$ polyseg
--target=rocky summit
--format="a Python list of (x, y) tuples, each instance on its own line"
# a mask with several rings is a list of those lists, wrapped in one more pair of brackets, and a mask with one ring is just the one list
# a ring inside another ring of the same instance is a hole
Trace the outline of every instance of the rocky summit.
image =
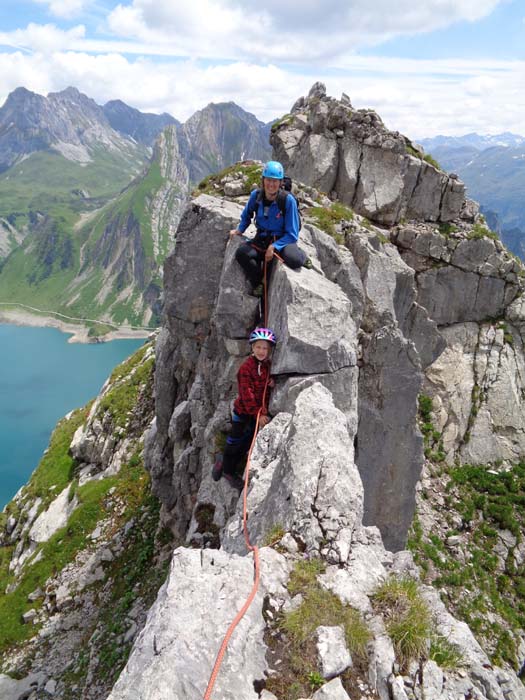
[(346, 95), (340, 101), (327, 96), (325, 86), (317, 82), (312, 88), (308, 96), (297, 101), (289, 114), (273, 125), (271, 141), (276, 158), (282, 162), (286, 171), (300, 181), (333, 195), (359, 213), (379, 223), (393, 225), (404, 219), (416, 218), (432, 221), (450, 221), (460, 216), (465, 202), (465, 187), (455, 176), (446, 174), (427, 161), (421, 148), (399, 133), (389, 131), (376, 113), (371, 110), (354, 110)]
[[(219, 700), (376, 700), (525, 700), (521, 674), (525, 665), (523, 501), (525, 486), (523, 404), (525, 400), (524, 268), (496, 239), (458, 181), (424, 160), (424, 153), (400, 135), (388, 132), (374, 113), (353, 110), (349, 98), (329, 98), (318, 83), (273, 130), (274, 153), (293, 175), (303, 223), (299, 241), (314, 265), (297, 271), (275, 263), (268, 295), (269, 323), (279, 338), (272, 360), (271, 422), (259, 432), (252, 453), (246, 497), (248, 537), (259, 548), (260, 580), (254, 600), (232, 635), (210, 696)], [(47, 670), (42, 648), (60, 648), (60, 639), (48, 633), (22, 651), (10, 649), (0, 686), (7, 698), (106, 698), (110, 700), (196, 700), (204, 697), (215, 659), (229, 625), (246, 600), (253, 583), (253, 556), (247, 552), (243, 528), (243, 497), (224, 480), (213, 482), (210, 471), (228, 430), (237, 369), (248, 353), (246, 338), (256, 322), (259, 305), (234, 258), (241, 239), (227, 235), (237, 223), (259, 165), (251, 161), (238, 164), (206, 182), (186, 208), (177, 227), (175, 248), (164, 264), (164, 322), (156, 340), (154, 386), (155, 416), (144, 435), (144, 460), (160, 509), (155, 547), (161, 560), (159, 534), (166, 527), (174, 538), (167, 576), (146, 616), (142, 584), (148, 572), (119, 593), (129, 604), (128, 623), (113, 636), (107, 622), (73, 637), (86, 599), (70, 581), (59, 624), (68, 631), (70, 661), (67, 673)], [(130, 408), (110, 440), (115, 404), (101, 398), (91, 408), (87, 423), (76, 432), (70, 448), (84, 479), (104, 479), (108, 454), (113, 475), (134, 461), (126, 456), (127, 435), (136, 436), (149, 413)], [(25, 502), (25, 517), (12, 515), (5, 532), (19, 532), (24, 542), (16, 546), (11, 594), (38, 553), (41, 539), (49, 536), (52, 506), (66, 524), (79, 507), (75, 490), (66, 498), (63, 485), (52, 498)], [(117, 525), (107, 522), (91, 546), (103, 601), (110, 601), (119, 576), (113, 561), (125, 548), (125, 513)], [(99, 678), (109, 651), (102, 641), (106, 633), (115, 642), (112, 682)], [(26, 622), (48, 630), (54, 609), (49, 599), (49, 612), (34, 609)], [(146, 515), (133, 512), (139, 539)], [(123, 508), (121, 484), (111, 495)], [(90, 615), (95, 620), (96, 596), (89, 597)], [(351, 158), (359, 164), (350, 177)]]

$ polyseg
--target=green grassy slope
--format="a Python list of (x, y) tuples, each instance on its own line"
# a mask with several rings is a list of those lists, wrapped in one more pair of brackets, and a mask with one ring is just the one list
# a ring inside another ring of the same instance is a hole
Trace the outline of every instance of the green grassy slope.
[[(131, 163), (116, 162), (103, 153), (89, 166), (83, 167), (52, 153), (38, 153), (13, 168), (0, 179), (0, 213), (15, 225), (30, 227), (30, 232), (22, 245), (16, 249), (0, 265), (0, 301), (25, 304), (46, 310), (51, 310), (76, 318), (100, 318), (133, 325), (143, 325), (148, 301), (142, 298), (143, 291), (149, 299), (157, 297), (160, 291), (160, 266), (167, 252), (169, 242), (167, 227), (159, 224), (158, 244), (154, 246), (152, 232), (152, 204), (159, 190), (166, 185), (158, 162), (153, 161), (144, 173), (130, 181)], [(168, 189), (163, 202), (169, 213), (170, 205), (181, 192), (174, 186)], [(101, 298), (99, 294), (105, 283), (110, 288)], [(146, 324), (156, 325), (155, 314)], [(80, 216), (87, 216), (85, 223)]]

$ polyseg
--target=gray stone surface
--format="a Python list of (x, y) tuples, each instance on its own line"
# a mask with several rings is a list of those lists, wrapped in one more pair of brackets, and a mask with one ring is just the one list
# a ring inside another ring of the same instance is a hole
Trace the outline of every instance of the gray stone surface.
[(399, 676), (394, 676), (392, 675), (389, 680), (389, 685), (392, 697), (392, 700), (408, 700), (404, 685), (403, 678)]
[(439, 700), (442, 694), (444, 679), (443, 671), (433, 660), (428, 660), (423, 664), (422, 671), (422, 689), (425, 700)]
[(241, 267), (235, 260), (235, 253), (239, 246), (244, 242), (240, 236), (235, 236), (228, 244), (225, 253), (223, 271), (221, 276), (215, 314), (215, 321), (221, 334), (230, 338), (246, 338), (246, 328), (251, 326), (259, 303), (259, 299), (250, 295), (251, 286), (247, 280)]
[[(420, 475), (423, 458), (422, 449), (422, 438), (416, 425), (417, 399), (421, 384), (421, 374), (414, 357), (411, 344), (406, 341), (398, 329), (390, 326), (381, 328), (373, 334), (363, 354), (364, 365), (360, 372), (359, 391), (359, 425), (356, 457), (365, 492), (364, 513), (364, 524), (379, 526), (386, 547), (395, 551), (404, 548), (408, 531), (415, 509), (415, 487)], [(403, 489), (398, 488), (400, 483), (404, 484)]]
[(462, 322), (486, 320), (488, 317), (495, 318), (502, 315), (507, 302), (505, 291), (505, 280), (493, 277), (483, 277), (473, 272), (467, 272), (451, 267), (436, 268), (423, 273), (418, 276), (418, 301), (428, 312), (431, 317), (439, 326)]
[(390, 693), (389, 682), (392, 675), (395, 661), (395, 655), (391, 640), (387, 634), (382, 619), (377, 616), (373, 616), (369, 622), (369, 628), (374, 636), (368, 647), (368, 678), (370, 686), (375, 690), (381, 700), (390, 700)]
[(357, 367), (349, 367), (330, 373), (285, 377), (277, 377), (275, 386), (272, 391), (269, 409), (273, 416), (279, 412), (293, 413), (297, 396), (307, 387), (318, 382), (331, 392), (335, 406), (346, 415), (349, 434), (352, 440), (357, 431), (358, 416), (357, 407), (358, 377), (359, 371)]
[(352, 307), (352, 317), (356, 325), (360, 325), (365, 303), (363, 286), (359, 269), (351, 252), (341, 245), (337, 244), (334, 239), (313, 225), (303, 225), (303, 230), (309, 233), (323, 272), (329, 280), (337, 284), (350, 300)]
[[(525, 419), (523, 415), (523, 406), (525, 367), (523, 344), (520, 334), (509, 325), (504, 329), (498, 324), (465, 323), (455, 325), (442, 331), (447, 344), (445, 352), (427, 369), (424, 387), (425, 393), (433, 397), (433, 418), (436, 429), (442, 432), (444, 449), (450, 462), (458, 452), (466, 462), (477, 463), (495, 462), (499, 460), (518, 461), (525, 452)], [(505, 335), (511, 333), (514, 340), (511, 344), (505, 340)]]
[[(165, 272), (173, 276), (175, 284), (167, 287), (174, 292), (166, 297), (165, 312), (168, 316), (194, 324), (200, 324), (210, 318), (216, 302), (223, 265), (224, 254), (229, 238), (228, 231), (237, 224), (241, 210), (239, 206), (226, 200), (221, 200), (201, 194), (187, 208), (178, 228), (174, 252), (167, 261)], [(206, 275), (202, 275), (203, 264), (202, 255), (206, 250)]]
[(312, 695), (312, 700), (350, 700), (349, 696), (344, 689), (340, 678), (335, 678), (324, 685)]
[(40, 514), (33, 524), (29, 532), (30, 539), (38, 543), (47, 541), (56, 531), (65, 526), (71, 514), (78, 504), (78, 499), (74, 496), (71, 500), (69, 497), (70, 486), (68, 485), (49, 506), (47, 509)]
[[(500, 684), (499, 679), (501, 672), (498, 668), (493, 670), (488, 657), (474, 637), (467, 624), (456, 620), (446, 609), (439, 596), (439, 592), (431, 587), (425, 586), (420, 590), (432, 613), (437, 627), (437, 632), (459, 648), (464, 664), (468, 670), (471, 682), (479, 693), (490, 700), (505, 700), (504, 690), (506, 675), (503, 671), (501, 677), (503, 685)], [(525, 698), (525, 688), (514, 683), (511, 683), (512, 692), (517, 693), (516, 697), (521, 699)], [(435, 687), (437, 682), (435, 672), (432, 683)]]
[[(253, 557), (240, 557), (215, 550), (195, 550), (180, 548), (174, 552), (169, 576), (148, 616), (147, 624), (136, 640), (132, 655), (107, 700), (170, 700), (174, 697), (202, 700), (220, 645), (230, 623), (248, 596), (253, 580)], [(258, 696), (253, 687), (253, 681), (263, 678), (266, 667), (265, 655), (266, 649), (262, 639), (264, 624), (262, 614), (263, 590), (260, 590), (251, 606), (231, 637), (214, 689), (214, 697), (235, 700), (256, 700)]]
[(270, 311), (268, 324), (275, 331), (279, 339), (272, 362), (272, 372), (276, 374), (296, 373), (311, 374), (336, 371), (342, 368), (356, 365), (356, 348), (357, 338), (355, 325), (352, 316), (352, 306), (348, 298), (337, 285), (312, 270), (302, 269), (296, 272), (284, 265), (280, 265), (273, 273), (269, 299)]
[(317, 648), (321, 672), (325, 679), (330, 679), (343, 673), (352, 665), (352, 660), (346, 644), (344, 627), (340, 626), (322, 626), (317, 628), (316, 632), (317, 636)]
[[(326, 556), (336, 562), (342, 561), (349, 553), (340, 541), (361, 522), (363, 493), (359, 475), (353, 461), (353, 444), (348, 434), (346, 418), (334, 405), (330, 393), (318, 383), (303, 390), (297, 399), (293, 416), (281, 414), (261, 432), (256, 442), (252, 456), (251, 479), (247, 498), (250, 541), (260, 541), (277, 523), (303, 543), (307, 551), (318, 552), (326, 546)], [(244, 545), (241, 530), (241, 512), (239, 504), (237, 513), (227, 525), (222, 541), (224, 547), (233, 551), (242, 551)]]
[(32, 690), (36, 690), (44, 685), (46, 677), (42, 672), (37, 674), (32, 674), (24, 678), (17, 680), (10, 677), (4, 674), (0, 674), (0, 698), (3, 700), (21, 700), (28, 697)]
[(365, 614), (369, 614), (371, 610), (370, 597), (382, 582), (386, 581), (387, 573), (384, 565), (385, 559), (385, 552), (382, 546), (376, 546), (354, 543), (344, 568), (337, 566), (329, 566), (324, 574), (319, 576), (319, 580), (322, 586), (338, 596), (342, 602), (351, 606)]
[(286, 172), (298, 180), (328, 193), (333, 191), (341, 201), (373, 220), (392, 226), (404, 217), (435, 221), (450, 221), (459, 216), (465, 205), (465, 188), (463, 184), (413, 154), (418, 152), (408, 139), (396, 132), (388, 131), (377, 114), (369, 110), (353, 110), (346, 99), (337, 100), (312, 90), (308, 96), (297, 101), (292, 110), (292, 118), (285, 120), (272, 131), (270, 139), (274, 150), (274, 157), (283, 162)]

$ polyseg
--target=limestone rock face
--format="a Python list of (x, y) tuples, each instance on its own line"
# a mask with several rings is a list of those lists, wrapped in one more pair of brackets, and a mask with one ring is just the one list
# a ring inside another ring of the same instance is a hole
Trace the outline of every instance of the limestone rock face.
[[(252, 459), (252, 472), (253, 484), (248, 496), (250, 540), (260, 541), (273, 525), (279, 524), (302, 542), (309, 553), (322, 553), (334, 563), (344, 563), (348, 557), (353, 533), (362, 520), (362, 486), (357, 469), (353, 463), (353, 444), (344, 414), (334, 407), (330, 392), (319, 384), (314, 384), (301, 392), (295, 403), (295, 414), (288, 419), (275, 420), (262, 432)], [(238, 512), (226, 527), (222, 545), (228, 550), (243, 551), (244, 539), (241, 532), (242, 512)]]
[(525, 444), (524, 437), (522, 378), (524, 366), (522, 293), (519, 275), (520, 265), (498, 242), (490, 238), (468, 238), (459, 231), (446, 236), (423, 225), (400, 226), (392, 235), (402, 257), (415, 271), (417, 301), (437, 324), (446, 348), (426, 369), (422, 392), (433, 398), (435, 427), (442, 435), (443, 448), (450, 463), (459, 455), (463, 461), (475, 464), (502, 461), (520, 461)]
[(50, 505), (47, 510), (41, 513), (33, 524), (29, 532), (29, 538), (36, 542), (44, 542), (48, 540), (54, 532), (65, 526), (70, 515), (78, 503), (76, 498), (69, 500), (69, 494), (70, 488), (69, 484), (57, 497)]
[(317, 648), (320, 660), (323, 676), (328, 679), (332, 678), (342, 673), (351, 666), (352, 660), (347, 648), (344, 635), (344, 630), (342, 626), (332, 627), (326, 627), (322, 626), (317, 629)]
[[(367, 224), (357, 214), (331, 238), (305, 213), (300, 242), (313, 262), (311, 271), (275, 264), (270, 288), (268, 322), (279, 338), (272, 360), (273, 387), (269, 408), (273, 418), (256, 436), (246, 483), (247, 534), (252, 544), (278, 543), (264, 575), (277, 581), (277, 590), (264, 580), (265, 606), (257, 596), (251, 616), (256, 635), (239, 630), (240, 647), (252, 650), (244, 684), (239, 681), (236, 697), (255, 698), (253, 681), (278, 672), (265, 645), (276, 615), (301, 606), (301, 596), (291, 596), (286, 586), (291, 567), (303, 558), (320, 557), (327, 566), (317, 584), (366, 616), (372, 638), (368, 648), (367, 693), (389, 700), (500, 698), (506, 685), (521, 700), (525, 695), (510, 670), (490, 667), (481, 647), (473, 645), (470, 631), (440, 607), (439, 596), (424, 592), (441, 634), (454, 640), (467, 661), (460, 673), (444, 669), (424, 659), (418, 673), (402, 676), (394, 647), (372, 598), (378, 587), (392, 576), (419, 576), (415, 563), (404, 549), (415, 510), (417, 489), (425, 460), (417, 401), (423, 392), (432, 395), (436, 430), (441, 431), (447, 460), (514, 460), (523, 454), (522, 398), (524, 310), (519, 266), (479, 228), (475, 210), (465, 204), (463, 185), (408, 153), (404, 138), (387, 132), (374, 114), (354, 116), (348, 100), (334, 105), (319, 86), (273, 134), (282, 139), (286, 169), (319, 167), (316, 181), (339, 195), (339, 182), (354, 183), (352, 206), (390, 224), (402, 216), (415, 218), (388, 230)], [(236, 225), (241, 211), (239, 204), (202, 195), (188, 206), (178, 230), (175, 251), (165, 264), (165, 321), (157, 343), (156, 420), (146, 439), (146, 460), (165, 523), (195, 551), (177, 549), (169, 580), (110, 700), (147, 696), (148, 682), (162, 699), (164, 667), (175, 668), (187, 698), (205, 691), (193, 663), (209, 670), (220, 639), (203, 627), (206, 610), (216, 605), (208, 588), (211, 579), (219, 592), (217, 626), (227, 625), (221, 598), (237, 586), (237, 575), (252, 578), (243, 530), (244, 500), (224, 479), (214, 483), (210, 471), (230, 423), (231, 403), (236, 394), (236, 372), (249, 351), (245, 340), (258, 319), (258, 304), (234, 258), (239, 239), (228, 240), (228, 231)], [(185, 623), (193, 578), (203, 586), (206, 603)], [(347, 693), (339, 676), (319, 690), (314, 697), (346, 697)], [(224, 672), (226, 679), (238, 678), (235, 656), (245, 660), (235, 641)], [(344, 141), (346, 168), (333, 160), (334, 143), (340, 159)], [(454, 226), (436, 226), (432, 221), (445, 221), (454, 216)], [(322, 661), (328, 678), (334, 670)]]
[[(422, 368), (438, 356), (445, 345), (435, 323), (417, 302), (414, 271), (402, 260), (395, 246), (380, 243), (374, 235), (355, 233), (349, 239), (349, 246), (361, 274), (365, 300), (361, 330), (362, 365), (359, 374), (359, 427), (357, 435), (357, 461), (364, 487), (364, 523), (379, 526), (387, 547), (397, 549), (403, 547), (407, 530), (412, 520), (415, 503), (412, 495), (420, 474), (422, 459), (422, 439), (416, 424), (417, 397), (422, 382)], [(398, 490), (399, 479), (409, 487), (405, 493)]]
[[(214, 550), (195, 550), (180, 548), (174, 552), (169, 576), (148, 616), (146, 626), (136, 641), (131, 658), (107, 700), (166, 700), (176, 697), (199, 700), (203, 697), (222, 640), (233, 617), (249, 594), (252, 584), (252, 559)], [(214, 698), (256, 700), (258, 696), (252, 682), (262, 679), (266, 670), (265, 647), (261, 637), (264, 624), (262, 613), (263, 598), (267, 591), (263, 586), (233, 635), (214, 689)], [(273, 589), (277, 588), (282, 576), (278, 564), (273, 569)], [(280, 557), (272, 551), (264, 561), (269, 577), (273, 559)]]
[(387, 130), (378, 115), (370, 110), (353, 110), (347, 99), (337, 100), (326, 95), (326, 89), (313, 86), (308, 96), (295, 103), (290, 118), (284, 119), (272, 129), (270, 140), (274, 149), (274, 156), (283, 163), (286, 172), (294, 178), (325, 192), (335, 194), (340, 200), (371, 220), (391, 226), (403, 218), (436, 221), (450, 221), (460, 216), (465, 203), (465, 189), (463, 183), (441, 171), (423, 159), (423, 153), (401, 134)]
[(330, 373), (349, 366), (356, 366), (356, 330), (352, 315), (352, 305), (345, 293), (336, 285), (312, 270), (302, 270), (298, 273), (281, 264), (273, 275), (269, 301), (270, 307), (269, 325), (274, 329), (280, 341), (276, 349), (272, 362), (272, 371), (277, 374), (301, 373), (305, 374)]
[(522, 403), (525, 388), (523, 380), (525, 368), (523, 341), (517, 328), (509, 324), (506, 331), (491, 324), (464, 323), (454, 325), (444, 330), (443, 334), (447, 341), (447, 349), (427, 371), (426, 391), (435, 398), (436, 427), (443, 433), (444, 448), (450, 460), (457, 453), (464, 461), (473, 464), (502, 461), (513, 462), (521, 460), (525, 447), (525, 422)]
[[(312, 224), (306, 224), (303, 243), (316, 266), (314, 270), (292, 270), (280, 264), (274, 268), (270, 290), (268, 323), (280, 338), (271, 364), (276, 385), (270, 410), (290, 413), (298, 421), (297, 400), (306, 388), (317, 382), (328, 390), (329, 401), (344, 414), (349, 443), (342, 448), (350, 469), (354, 464), (354, 440), (358, 446), (356, 462), (364, 483), (364, 523), (379, 526), (389, 548), (403, 547), (415, 504), (414, 489), (422, 464), (422, 442), (415, 420), (422, 370), (440, 354), (445, 344), (434, 322), (417, 300), (414, 270), (404, 262), (395, 246), (384, 242), (375, 231), (355, 230), (348, 238), (348, 248), (340, 245)], [(156, 400), (156, 423), (147, 440), (147, 459), (153, 478), (153, 487), (164, 505), (167, 520), (179, 522), (181, 536), (186, 536), (191, 521), (191, 538), (199, 533), (194, 502), (206, 504), (214, 488), (202, 474), (210, 469), (215, 449), (215, 434), (228, 428), (231, 399), (236, 395), (235, 374), (248, 349), (245, 340), (253, 326), (258, 301), (247, 294), (248, 286), (233, 256), (239, 240), (228, 241), (228, 231), (237, 224), (240, 206), (202, 194), (188, 208), (179, 227), (174, 254), (166, 261), (165, 324), (157, 343)], [(217, 523), (225, 524), (230, 496), (227, 488), (222, 502), (212, 504)], [(206, 276), (202, 276), (202, 252), (205, 248), (208, 258)], [(394, 483), (399, 479), (407, 479), (408, 488), (399, 492)], [(287, 471), (291, 453), (275, 472)], [(343, 557), (349, 546), (340, 541), (341, 552), (330, 556)], [(320, 537), (313, 533), (308, 542), (311, 547)], [(318, 390), (320, 406), (324, 405), (323, 393)]]

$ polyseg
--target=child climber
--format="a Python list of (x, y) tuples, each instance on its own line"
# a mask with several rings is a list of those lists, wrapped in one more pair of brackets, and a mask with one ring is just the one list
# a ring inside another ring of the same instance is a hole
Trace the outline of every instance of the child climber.
[[(284, 177), (284, 170), (282, 164), (276, 161), (270, 161), (265, 164), (262, 174), (262, 188), (253, 190), (243, 211), (237, 228), (230, 231), (230, 237), (243, 234), (248, 227), (254, 215), (257, 232), (255, 237), (239, 246), (236, 252), (236, 258), (252, 285), (254, 296), (262, 296), (263, 260), (270, 264), (275, 253), (279, 254), (285, 264), (294, 269), (304, 266), (312, 268), (311, 262), (297, 244), (299, 236), (300, 219), (295, 197), (281, 189)], [(284, 199), (284, 207), (280, 207), (280, 199)]]
[(232, 415), (232, 429), (226, 440), (226, 446), (222, 456), (217, 459), (212, 471), (212, 478), (218, 482), (222, 475), (232, 486), (242, 491), (244, 484), (243, 480), (236, 471), (237, 466), (242, 457), (248, 452), (255, 429), (257, 415), (260, 409), (259, 426), (263, 427), (269, 423), (271, 419), (267, 412), (267, 387), (273, 386), (273, 382), (270, 378), (270, 358), (272, 350), (276, 343), (276, 337), (271, 329), (258, 327), (250, 335), (249, 340), (252, 354), (243, 362), (238, 371), (238, 395), (234, 402), (234, 409)]

